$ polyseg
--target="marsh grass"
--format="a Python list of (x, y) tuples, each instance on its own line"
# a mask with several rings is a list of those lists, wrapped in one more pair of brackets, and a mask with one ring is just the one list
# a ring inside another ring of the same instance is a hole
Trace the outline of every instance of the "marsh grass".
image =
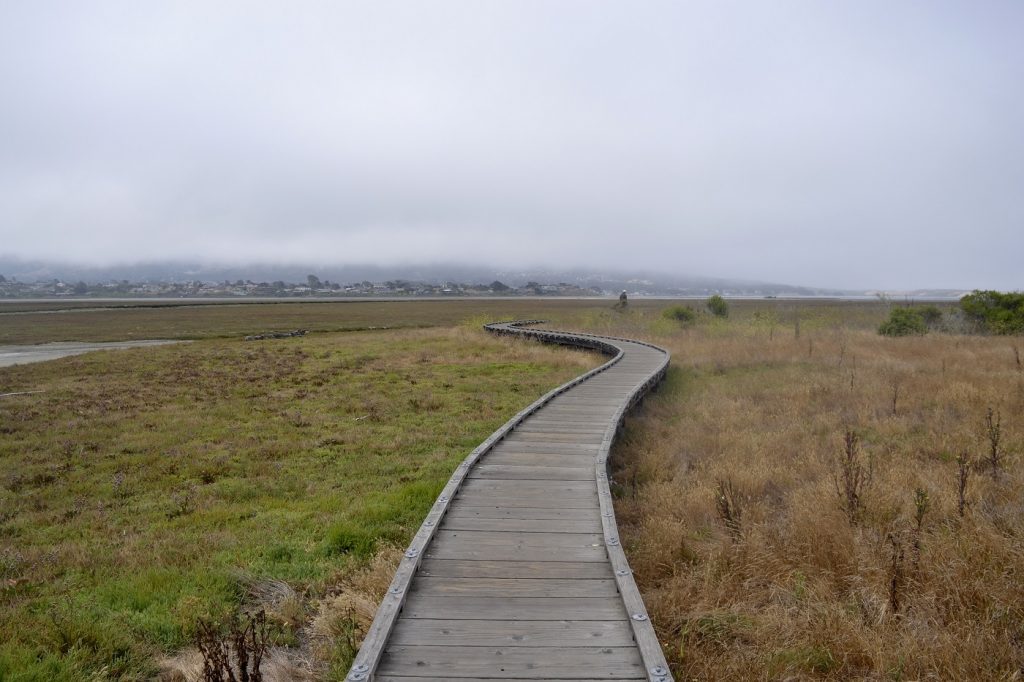
[[(511, 319), (529, 319), (574, 320), (582, 315), (597, 316), (611, 309), (612, 301), (599, 299), (530, 299), (496, 300), (482, 299), (386, 301), (368, 299), (360, 301), (330, 302), (277, 301), (218, 304), (200, 301), (187, 305), (147, 300), (128, 301), (106, 308), (87, 307), (96, 304), (54, 301), (31, 304), (14, 301), (0, 301), (0, 344), (33, 344), (57, 341), (111, 341), (149, 339), (186, 339), (237, 338), (269, 331), (303, 329), (318, 332), (447, 327), (459, 326), (469, 319), (483, 323)], [(659, 315), (663, 305), (656, 301), (639, 301), (630, 306), (632, 310)]]
[[(454, 328), (310, 335), (303, 338), (261, 341), (210, 340), (181, 345), (95, 353), (45, 363), (0, 369), (0, 392), (42, 388), (45, 392), (0, 399), (0, 680), (151, 679), (163, 658), (168, 679), (193, 679), (200, 662), (191, 644), (200, 622), (219, 623), (250, 607), (264, 608), (275, 631), (263, 664), (266, 679), (293, 679), (311, 673), (341, 677), (358, 633), (377, 601), (373, 586), (391, 578), (380, 558), (408, 541), (457, 463), (500, 424), (545, 391), (601, 362), (597, 356), (489, 336), (478, 329)], [(353, 580), (374, 565), (387, 576)], [(353, 611), (362, 621), (336, 616)]]
[[(670, 330), (655, 324), (636, 331), (674, 352), (668, 379), (628, 423), (614, 453), (618, 519), (626, 551), (677, 679), (1015, 679), (1024, 673), (1024, 488), (1018, 459), (1024, 445), (1024, 381), (1003, 339), (939, 334), (899, 339), (880, 337), (874, 329), (887, 307), (880, 305), (804, 307), (794, 317), (780, 301), (775, 326), (764, 324), (755, 307), (734, 306), (731, 319)], [(742, 532), (737, 533), (723, 508), (724, 481), (743, 493)], [(848, 486), (840, 468), (838, 496), (836, 458), (850, 462)], [(969, 476), (979, 467), (998, 476)], [(621, 327), (644, 326), (635, 318)], [(999, 466), (991, 465), (994, 446)]]
[[(405, 303), (311, 304), (32, 315), (3, 317), (0, 338), (25, 342), (167, 337), (212, 339), (188, 345), (94, 354), (0, 371), (0, 393), (44, 388), (47, 392), (0, 400), (0, 680), (148, 679), (161, 668), (167, 680), (196, 679), (203, 661), (190, 643), (199, 622), (264, 608), (275, 633), (263, 662), (264, 680), (342, 679), (408, 539), (456, 463), (499, 424), (545, 389), (597, 363), (599, 358), (481, 335), (478, 324), (494, 319), (549, 318), (551, 326), (637, 337), (666, 345), (675, 353), (668, 379), (627, 424), (615, 454), (614, 479), (622, 537), (666, 652), (680, 679), (997, 679), (1019, 675), (1024, 651), (1020, 455), (1024, 386), (1018, 356), (993, 339), (940, 335), (902, 339), (881, 338), (874, 331), (888, 313), (887, 304), (729, 300), (729, 319), (701, 316), (686, 328), (661, 314), (667, 303), (641, 300), (618, 312), (607, 302), (551, 301)], [(855, 431), (875, 470), (859, 523), (851, 526), (832, 479), (847, 428)], [(305, 338), (244, 344), (237, 336), (271, 329), (353, 330), (363, 326), (438, 329), (313, 334)], [(978, 476), (992, 447), (985, 420), (989, 406), (1000, 412), (1000, 476)], [(728, 516), (716, 504), (718, 491), (728, 494)]]

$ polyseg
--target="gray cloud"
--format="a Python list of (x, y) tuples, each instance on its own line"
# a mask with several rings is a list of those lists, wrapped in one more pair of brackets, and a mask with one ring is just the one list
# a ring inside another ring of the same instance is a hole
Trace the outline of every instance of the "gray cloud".
[(1024, 52), (1018, 37), (1024, 6), (1016, 2), (564, 2), (552, 1), (476, 2), (41, 2), (0, 5), (0, 254), (102, 263), (170, 258), (240, 261), (366, 262), (481, 261), (497, 264), (622, 266), (831, 286), (944, 286), (1023, 287), (1019, 257), (1024, 251)]

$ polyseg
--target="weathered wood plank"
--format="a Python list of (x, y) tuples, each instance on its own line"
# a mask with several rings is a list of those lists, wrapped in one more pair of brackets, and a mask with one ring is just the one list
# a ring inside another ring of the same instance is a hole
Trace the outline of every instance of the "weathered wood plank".
[(541, 480), (527, 483), (516, 481), (477, 479), (469, 479), (465, 482), (460, 490), (459, 495), (466, 495), (476, 492), (496, 493), (500, 495), (519, 494), (532, 494), (557, 495), (567, 497), (587, 497), (597, 489), (596, 482), (591, 476), (591, 480), (577, 481)]
[(529, 561), (517, 560), (501, 561), (433, 559), (428, 557), (421, 565), (417, 576), (462, 578), (468, 577), (507, 578), (598, 579), (612, 578), (613, 574), (611, 567), (607, 562), (592, 563), (588, 562), (583, 563), (567, 561)]
[[(419, 677), (395, 676), (391, 675), (383, 676), (378, 675), (374, 677), (374, 682), (447, 682), (452, 678), (444, 677)], [(490, 677), (484, 678), (478, 677), (476, 678), (462, 678), (459, 682), (518, 682), (518, 680), (511, 678), (502, 678)], [(591, 679), (572, 679), (543, 677), (533, 679), (542, 679), (546, 682), (603, 682), (605, 678), (599, 679), (595, 678)], [(618, 679), (639, 680), (648, 679), (643, 675), (635, 677), (620, 678)]]
[(608, 424), (606, 420), (598, 418), (589, 419), (575, 418), (555, 418), (552, 416), (547, 416), (542, 412), (530, 417), (528, 421), (524, 423), (524, 427), (517, 427), (518, 430), (527, 426), (536, 428), (555, 427), (576, 427), (590, 429), (603, 429), (607, 428)]
[[(563, 494), (541, 490), (531, 491), (524, 491), (517, 496), (515, 492), (504, 492), (497, 490), (476, 490), (459, 496), (458, 499), (464, 503), (476, 506), (483, 506), (489, 504), (497, 506), (552, 506), (557, 507), (563, 502), (567, 508), (582, 506), (589, 508), (592, 504), (596, 504), (597, 491), (581, 491)], [(491, 481), (495, 479), (476, 479)]]
[(526, 519), (594, 519), (594, 513), (592, 507), (574, 508), (567, 508), (557, 507), (551, 508), (519, 507), (475, 506), (465, 504), (460, 501), (454, 504), (443, 519), (470, 518), (490, 518), (499, 519), (503, 518)]
[(575, 454), (519, 453), (507, 451), (497, 453), (489, 453), (480, 466), (498, 465), (515, 466), (543, 466), (568, 467), (584, 466), (593, 471), (594, 454)]
[(568, 519), (564, 518), (552, 519), (483, 518), (470, 516), (457, 516), (455, 517), (446, 517), (440, 528), (444, 530), (475, 530), (480, 531), (570, 533), (602, 533), (602, 527), (598, 519), (594, 518), (580, 519)]
[(435, 535), (434, 542), (451, 545), (460, 544), (483, 548), (492, 546), (505, 548), (514, 547), (545, 547), (569, 549), (574, 548), (585, 548), (603, 545), (603, 535), (599, 533), (564, 533), (483, 531), (467, 530), (447, 530), (442, 527)]
[(482, 596), (505, 597), (612, 597), (618, 594), (615, 581), (611, 579), (592, 579), (490, 578), (464, 578), (456, 580), (445, 577), (433, 577), (419, 576), (414, 585), (414, 593), (426, 596)]
[(439, 597), (410, 593), (402, 614), (403, 618), (440, 618), (466, 620), (493, 620), (496, 613), (501, 613), (502, 619), (511, 621), (532, 620), (627, 620), (627, 614), (620, 600), (604, 598), (517, 598), (495, 597)]
[(591, 444), (581, 448), (564, 447), (566, 443), (555, 444), (551, 443), (537, 443), (533, 441), (514, 441), (505, 439), (498, 444), (487, 454), (485, 458), (506, 452), (526, 452), (569, 455), (588, 455), (592, 457), (596, 456), (600, 450), (600, 443), (596, 448)]
[(543, 416), (549, 418), (555, 415), (568, 416), (577, 415), (587, 417), (609, 417), (614, 414), (617, 406), (598, 407), (584, 406), (577, 406), (569, 403), (558, 405), (552, 405), (546, 406), (538, 416)]
[(536, 466), (493, 464), (479, 465), (470, 472), (469, 480), (480, 479), (503, 480), (538, 481), (556, 480), (561, 481), (589, 481), (593, 479), (593, 468), (590, 462), (586, 462), (574, 467), (566, 466)]
[(438, 539), (427, 548), (425, 558), (502, 561), (520, 560), (525, 561), (571, 561), (607, 563), (607, 554), (603, 545), (588, 547), (509, 546), (497, 545), (481, 546), (454, 540), (444, 540)]
[(585, 434), (598, 433), (603, 434), (606, 430), (607, 424), (603, 422), (588, 424), (583, 424), (567, 422), (548, 423), (544, 423), (530, 419), (522, 426), (515, 429), (514, 432), (519, 433), (553, 433), (576, 434)]
[(520, 452), (565, 453), (585, 453), (596, 454), (600, 449), (600, 444), (595, 444), (562, 443), (516, 440), (510, 437), (501, 441), (500, 445), (496, 446), (495, 451), (500, 451), (509, 449)]
[(540, 431), (517, 430), (507, 438), (505, 442), (528, 441), (569, 443), (582, 444), (600, 444), (603, 438), (604, 432), (595, 431), (568, 433), (552, 430)]
[(401, 618), (390, 640), (391, 646), (444, 645), (497, 647), (570, 647), (589, 646), (620, 647), (633, 645), (632, 632), (628, 623), (624, 620), (604, 621), (548, 621), (456, 620), (409, 619)]
[(596, 492), (593, 498), (557, 498), (553, 496), (534, 496), (524, 497), (502, 496), (481, 492), (476, 495), (459, 496), (458, 501), (465, 506), (504, 508), (510, 508), (521, 507), (543, 509), (594, 509), (596, 504)]
[(604, 679), (635, 679), (638, 674), (643, 674), (643, 664), (635, 647), (586, 647), (557, 649), (536, 647), (506, 647), (502, 648), (438, 646), (397, 646), (387, 648), (379, 669), (380, 675), (413, 675), (417, 673), (438, 676), (446, 679), (503, 677), (510, 679), (537, 679), (538, 671), (543, 671), (544, 677), (559, 677), (567, 679), (581, 679), (597, 677)]
[(446, 540), (460, 540), (467, 543), (474, 543), (481, 546), (490, 545), (526, 545), (534, 547), (588, 547), (593, 543), (600, 543), (604, 537), (598, 532), (503, 532), (499, 530), (446, 530), (441, 526), (434, 537), (434, 542)]

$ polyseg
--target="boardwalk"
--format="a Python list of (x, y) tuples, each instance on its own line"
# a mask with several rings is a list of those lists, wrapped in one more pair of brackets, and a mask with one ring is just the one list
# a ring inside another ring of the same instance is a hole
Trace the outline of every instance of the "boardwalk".
[(594, 348), (613, 356), (605, 365), (542, 397), (480, 445), (456, 471), (412, 542), (347, 678), (354, 681), (417, 682), (440, 680), (671, 680), (662, 654), (619, 543), (606, 474), (607, 453), (624, 412), (663, 376), (669, 357), (661, 348), (626, 340), (519, 328), (524, 322), (487, 325), (492, 332), (525, 334), (545, 341)]

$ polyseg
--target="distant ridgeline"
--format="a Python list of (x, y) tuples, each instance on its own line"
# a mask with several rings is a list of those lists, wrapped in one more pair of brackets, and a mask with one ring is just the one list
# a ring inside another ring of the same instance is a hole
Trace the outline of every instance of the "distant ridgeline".
[(606, 293), (599, 288), (587, 288), (568, 283), (545, 284), (531, 281), (520, 287), (513, 287), (496, 280), (488, 284), (471, 284), (456, 282), (431, 283), (396, 280), (381, 282), (366, 281), (348, 284), (341, 284), (309, 275), (304, 283), (292, 283), (279, 280), (271, 282), (257, 282), (239, 279), (214, 282), (202, 281), (141, 281), (117, 280), (90, 284), (84, 281), (68, 282), (59, 279), (25, 282), (0, 275), (0, 298), (120, 297), (131, 298), (167, 297), (246, 297), (385, 296), (545, 296), (599, 296)]

